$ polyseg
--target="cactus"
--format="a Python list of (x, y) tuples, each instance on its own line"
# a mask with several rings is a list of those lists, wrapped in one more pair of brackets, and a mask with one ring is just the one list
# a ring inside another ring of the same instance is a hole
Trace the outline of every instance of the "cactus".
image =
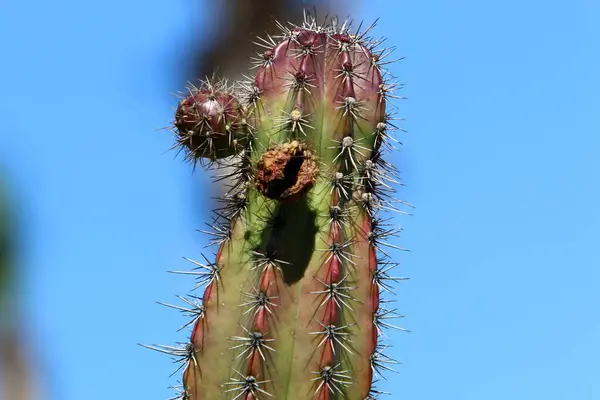
[(193, 270), (177, 272), (194, 275), (205, 293), (200, 297), (180, 297), (185, 306), (169, 305), (191, 316), (191, 338), (179, 346), (149, 346), (181, 361), (182, 386), (178, 399), (342, 399), (362, 400), (376, 398), (375, 381), (396, 362), (383, 354), (382, 329), (398, 328), (389, 321), (399, 316), (381, 296), (397, 278), (390, 274), (395, 265), (385, 248), (399, 248), (386, 242), (386, 238), (398, 234), (380, 214), (406, 204), (393, 197), (397, 169), (382, 157), (394, 147), (391, 132), (396, 128), (389, 108), (395, 87), (385, 69), (390, 50), (377, 48), (381, 41), (367, 38), (371, 28), (354, 33), (347, 22), (339, 24), (334, 19), (320, 27), (313, 17), (306, 17), (303, 26), (278, 24), (282, 34), (258, 41), (263, 51), (253, 63), (256, 76), (231, 87), (224, 81), (207, 80), (197, 87), (191, 86), (177, 108), (174, 124), (176, 146), (191, 162), (224, 169), (215, 177), (230, 183), (213, 218), (212, 243), (218, 247), (214, 261), (193, 262)]

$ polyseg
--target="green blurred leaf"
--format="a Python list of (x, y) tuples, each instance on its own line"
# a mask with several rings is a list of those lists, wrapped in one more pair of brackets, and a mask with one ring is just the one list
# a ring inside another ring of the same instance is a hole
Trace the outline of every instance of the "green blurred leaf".
[(4, 325), (7, 322), (6, 319), (8, 312), (10, 292), (12, 286), (11, 283), (14, 277), (13, 254), (14, 239), (11, 234), (12, 228), (11, 215), (9, 210), (8, 197), (6, 191), (6, 185), (4, 179), (0, 178), (0, 325)]

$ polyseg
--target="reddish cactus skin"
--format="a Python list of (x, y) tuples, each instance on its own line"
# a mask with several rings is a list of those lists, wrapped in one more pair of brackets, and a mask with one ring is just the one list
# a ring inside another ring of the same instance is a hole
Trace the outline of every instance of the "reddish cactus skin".
[(382, 159), (393, 125), (387, 109), (393, 87), (389, 83), (383, 66), (387, 50), (376, 50), (377, 41), (368, 40), (365, 33), (351, 34), (347, 24), (340, 26), (333, 22), (322, 28), (309, 17), (303, 26), (282, 27), (283, 36), (262, 41), (265, 50), (255, 65), (258, 69), (254, 80), (240, 84), (244, 91), (239, 96), (207, 84), (195, 89), (180, 103), (175, 119), (177, 140), (191, 161), (203, 157), (212, 161), (229, 157), (222, 164), (234, 167), (231, 187), (224, 197), (225, 206), (216, 211), (215, 242), (218, 246), (215, 263), (197, 264), (194, 273), (206, 288), (201, 299), (184, 299), (191, 308), (175, 307), (193, 315), (191, 340), (181, 349), (157, 348), (180, 357), (184, 362), (182, 399), (276, 399), (363, 400), (377, 397), (373, 377), (394, 362), (382, 354), (380, 329), (393, 326), (385, 321), (395, 314), (384, 307), (380, 292), (390, 289), (390, 270), (395, 266), (381, 247), (386, 237), (396, 234), (383, 223), (379, 211), (396, 209), (392, 199), (394, 167)]
[(186, 150), (186, 158), (193, 161), (203, 158), (214, 160), (234, 155), (241, 147), (240, 139), (246, 137), (243, 126), (245, 122), (242, 108), (238, 99), (225, 82), (212, 83), (206, 80), (201, 88), (190, 87), (189, 95), (180, 101), (175, 116), (174, 124), (177, 135), (177, 146)]

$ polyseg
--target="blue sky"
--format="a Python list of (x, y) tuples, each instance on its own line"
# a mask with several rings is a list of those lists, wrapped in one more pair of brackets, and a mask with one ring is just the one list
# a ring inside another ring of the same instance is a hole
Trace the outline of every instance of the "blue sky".
[[(487, 399), (598, 399), (597, 363), (600, 358), (600, 281), (599, 233), (600, 111), (600, 4), (596, 1), (393, 1), (373, 0), (354, 8), (355, 19), (381, 19), (375, 34), (384, 35), (406, 60), (391, 69), (406, 85), (400, 108), (406, 130), (402, 151), (392, 160), (401, 168), (406, 185), (401, 196), (417, 206), (414, 216), (397, 218), (405, 230), (398, 243), (412, 250), (400, 257), (409, 280), (401, 285), (397, 294), (409, 334), (391, 333), (392, 355), (404, 363), (380, 388), (395, 393), (387, 398), (472, 400)], [(107, 0), (101, 2), (4, 0), (0, 8), (0, 162), (12, 181), (25, 234), (24, 273), (19, 299), (27, 314), (23, 329), (51, 400), (166, 399), (173, 365), (166, 359), (135, 344), (183, 340), (174, 330), (182, 323), (180, 316), (153, 303), (187, 291), (193, 282), (163, 271), (186, 268), (181, 256), (198, 257), (207, 239), (194, 231), (201, 226), (205, 205), (195, 197), (199, 186), (208, 183), (207, 174), (195, 173), (165, 150), (172, 146), (169, 133), (156, 130), (168, 124), (177, 99), (169, 94), (181, 89), (176, 70), (188, 44), (183, 39), (193, 23), (210, 23), (205, 16), (191, 17), (189, 1)]]

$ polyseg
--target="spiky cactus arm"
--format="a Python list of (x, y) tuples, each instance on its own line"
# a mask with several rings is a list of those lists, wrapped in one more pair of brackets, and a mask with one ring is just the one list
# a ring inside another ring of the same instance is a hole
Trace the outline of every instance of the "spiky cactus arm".
[(374, 397), (373, 378), (392, 361), (381, 354), (380, 333), (394, 313), (382, 307), (381, 291), (389, 289), (389, 270), (394, 266), (380, 249), (386, 236), (394, 235), (377, 215), (381, 209), (395, 209), (391, 201), (393, 167), (381, 158), (392, 126), (386, 107), (393, 87), (386, 83), (382, 67), (382, 55), (365, 33), (351, 33), (348, 24), (319, 26), (310, 18), (301, 26), (282, 27), (282, 36), (261, 41), (264, 49), (255, 79), (242, 85), (245, 90), (240, 108), (238, 99), (222, 86), (218, 91), (208, 84), (194, 90), (180, 103), (175, 122), (178, 141), (192, 160), (202, 157), (213, 161), (236, 154), (232, 188), (225, 196), (226, 206), (216, 211), (214, 240), (219, 246), (214, 263), (196, 263), (194, 273), (206, 288), (201, 299), (184, 299), (191, 308), (176, 307), (194, 316), (191, 340), (180, 348), (156, 348), (180, 358), (184, 363), (182, 399), (342, 399), (362, 400)]

